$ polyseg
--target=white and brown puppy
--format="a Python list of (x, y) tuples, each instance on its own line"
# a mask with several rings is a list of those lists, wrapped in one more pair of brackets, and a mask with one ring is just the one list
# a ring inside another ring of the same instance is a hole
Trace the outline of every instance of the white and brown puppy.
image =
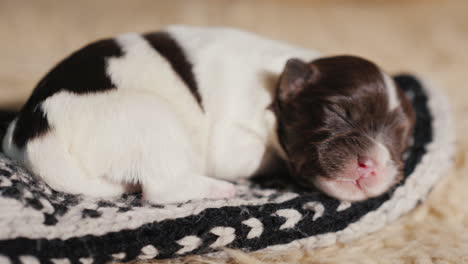
[(155, 202), (177, 202), (191, 199), (232, 197), (236, 187), (227, 181), (251, 176), (274, 165), (268, 157), (277, 155), (287, 162), (292, 177), (305, 186), (314, 185), (328, 194), (342, 200), (360, 200), (382, 194), (400, 178), (402, 157), (412, 126), (413, 115), (410, 104), (389, 76), (369, 61), (352, 56), (322, 57), (317, 53), (234, 29), (170, 26), (163, 31), (149, 34), (128, 34), (92, 43), (74, 53), (59, 64), (41, 80), (16, 118), (10, 123), (3, 141), (3, 150), (9, 156), (21, 162), (56, 190), (102, 197), (118, 195), (124, 192), (127, 184), (141, 184), (145, 199)]

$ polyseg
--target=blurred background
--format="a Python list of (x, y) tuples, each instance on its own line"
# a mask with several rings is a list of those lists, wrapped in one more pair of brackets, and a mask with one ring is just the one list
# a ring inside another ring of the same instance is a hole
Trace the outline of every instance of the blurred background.
[(442, 79), (455, 96), (463, 80), (457, 79), (457, 73), (466, 72), (468, 54), (464, 52), (468, 36), (467, 1), (393, 0), (382, 1), (372, 0), (349, 1), (291, 0), (175, 0), (165, 1), (143, 0), (136, 1), (120, 0), (95, 1), (91, 0), (70, 1), (50, 0), (0, 0), (0, 103), (15, 106), (23, 102), (39, 79), (57, 62), (73, 51), (91, 41), (130, 31), (141, 32), (157, 30), (168, 24), (212, 25), (236, 27), (254, 32), (275, 39), (279, 39), (329, 54), (351, 54), (360, 55), (375, 61), (389, 71), (394, 72), (406, 70), (431, 74), (434, 79)]
[[(466, 154), (468, 150), (468, 137), (464, 134), (468, 126), (468, 82), (468, 1), (464, 0), (344, 0), (340, 1), (312, 0), (174, 0), (166, 1), (144, 0), (133, 1), (125, 0), (85, 0), (75, 1), (53, 0), (0, 0), (0, 108), (19, 108), (39, 80), (53, 65), (73, 51), (92, 41), (126, 32), (140, 32), (155, 31), (169, 24), (181, 24), (235, 27), (254, 32), (270, 38), (281, 40), (328, 54), (350, 54), (362, 56), (374, 61), (390, 73), (406, 71), (423, 74), (437, 83), (449, 96), (456, 116), (459, 147), (455, 171), (424, 206), (394, 225), (353, 245), (348, 256), (343, 248), (315, 252), (308, 258), (349, 258), (349, 254), (357, 254), (361, 260), (376, 258), (382, 260), (386, 256), (401, 257), (402, 263), (433, 263), (436, 254), (443, 263), (467, 263), (468, 259), (468, 207), (462, 203), (468, 199)], [(386, 233), (390, 242), (384, 244)]]

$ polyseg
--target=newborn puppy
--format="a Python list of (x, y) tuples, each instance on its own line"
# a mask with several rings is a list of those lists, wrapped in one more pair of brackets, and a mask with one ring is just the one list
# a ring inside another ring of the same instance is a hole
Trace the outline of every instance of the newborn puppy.
[(318, 53), (234, 29), (170, 26), (163, 31), (145, 34), (128, 34), (92, 43), (74, 53), (56, 66), (41, 80), (22, 109), (10, 124), (2, 141), (5, 154), (19, 161), (58, 191), (102, 197), (122, 194), (128, 185), (141, 184), (144, 198), (157, 203), (181, 202), (191, 199), (232, 197), (236, 190), (228, 181), (249, 177), (273, 167), (276, 160), (269, 157), (279, 156), (287, 163), (292, 177), (305, 186), (315, 186), (333, 197), (352, 201), (365, 199), (383, 193), (400, 178), (403, 152), (407, 146), (414, 118), (411, 105), (390, 77), (372, 63), (364, 59), (350, 56), (323, 57)]

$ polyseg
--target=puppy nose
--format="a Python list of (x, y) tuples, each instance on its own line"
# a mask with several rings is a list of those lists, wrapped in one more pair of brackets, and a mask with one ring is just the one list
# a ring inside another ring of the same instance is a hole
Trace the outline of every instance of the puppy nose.
[(373, 176), (375, 176), (377, 170), (377, 166), (376, 162), (372, 159), (368, 157), (359, 157), (358, 160), (358, 166), (357, 171), (358, 169), (359, 178), (365, 178)]

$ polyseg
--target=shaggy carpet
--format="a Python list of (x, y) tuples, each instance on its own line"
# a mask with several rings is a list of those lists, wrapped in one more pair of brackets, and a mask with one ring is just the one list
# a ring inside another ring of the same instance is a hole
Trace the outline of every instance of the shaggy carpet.
[(465, 50), (468, 39), (467, 1), (415, 1), (266, 1), (228, 0), (156, 1), (126, 1), (122, 0), (92, 1), (18, 1), (0, 0), (0, 108), (18, 108), (27, 97), (38, 80), (50, 67), (67, 54), (91, 40), (130, 31), (151, 31), (168, 24), (221, 25), (243, 28), (272, 38), (285, 40), (308, 48), (317, 49), (327, 54), (353, 54), (363, 56), (375, 61), (392, 73), (403, 71), (417, 72), (429, 77), (443, 87), (450, 98), (457, 121), (458, 152), (454, 168), (434, 190), (427, 201), (412, 212), (382, 230), (358, 240), (312, 251), (299, 250), (264, 254), (258, 253), (246, 253), (226, 249), (224, 256), (198, 256), (166, 261), (161, 263), (397, 263), (468, 263), (468, 192), (468, 136), (464, 132), (468, 127), (468, 104), (466, 100), (468, 93), (464, 80), (468, 67), (468, 54)]

